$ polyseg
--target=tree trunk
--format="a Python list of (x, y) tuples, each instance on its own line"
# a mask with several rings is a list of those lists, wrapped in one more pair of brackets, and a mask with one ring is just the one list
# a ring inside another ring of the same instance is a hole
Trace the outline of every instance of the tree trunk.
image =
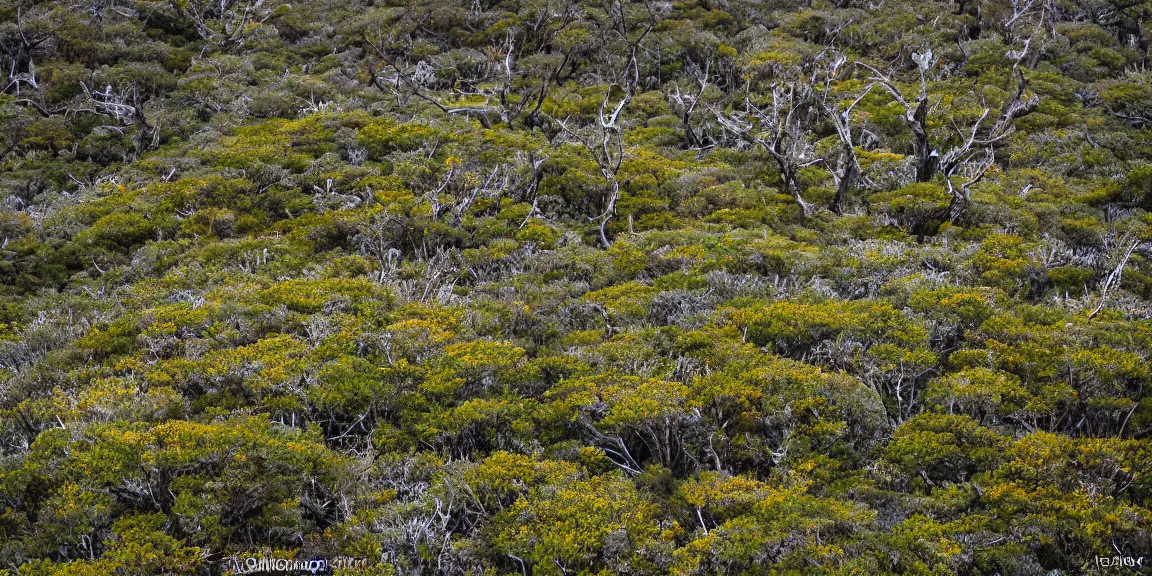
[(949, 221), (954, 225), (962, 225), (967, 216), (971, 201), (967, 190), (963, 190), (953, 194), (949, 207)]
[(805, 201), (802, 197), (799, 184), (797, 180), (795, 168), (790, 167), (782, 173), (782, 177), (785, 179), (784, 184), (786, 188), (794, 198), (801, 209), (802, 218), (806, 218), (812, 214), (811, 205)]
[(829, 207), (832, 212), (838, 215), (843, 214), (843, 204), (851, 195), (858, 185), (861, 176), (858, 163), (854, 157), (854, 150), (849, 150), (842, 151), (841, 163), (843, 164), (841, 168), (842, 172), (837, 185), (837, 189), (834, 197)]
[(921, 183), (931, 181), (937, 172), (939, 165), (939, 153), (931, 148), (928, 137), (926, 121), (928, 109), (928, 102), (926, 98), (920, 100), (909, 122), (913, 138), (913, 149), (915, 159), (916, 181)]

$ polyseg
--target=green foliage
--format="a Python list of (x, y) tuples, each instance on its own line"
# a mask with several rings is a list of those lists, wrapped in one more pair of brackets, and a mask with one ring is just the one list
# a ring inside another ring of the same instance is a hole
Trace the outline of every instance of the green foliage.
[(1002, 435), (983, 427), (967, 416), (924, 414), (902, 425), (884, 451), (883, 462), (893, 467), (892, 481), (906, 483), (911, 490), (926, 492), (941, 484), (966, 482), (976, 473), (991, 469), (1002, 459), (1010, 440)]
[(368, 558), (369, 566), (345, 574), (1089, 574), (1098, 555), (1152, 556), (1152, 319), (1152, 157), (1148, 3), (1068, 2), (571, 2), (152, 0), (0, 1), (0, 459), (0, 572), (27, 575), (217, 574), (225, 557)]
[(658, 537), (657, 507), (645, 501), (630, 481), (616, 474), (574, 480), (544, 489), (531, 490), (494, 518), (494, 527), (497, 533), (493, 542), (501, 552), (517, 556), (534, 565), (534, 573), (561, 574), (567, 570), (599, 571), (604, 569), (617, 570), (626, 565), (644, 565), (643, 551)]

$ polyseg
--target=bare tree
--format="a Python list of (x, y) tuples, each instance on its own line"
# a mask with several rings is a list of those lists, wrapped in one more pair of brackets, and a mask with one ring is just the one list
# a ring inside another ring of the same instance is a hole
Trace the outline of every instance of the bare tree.
[(766, 110), (754, 104), (746, 93), (743, 112), (725, 113), (713, 108), (713, 113), (722, 127), (748, 142), (757, 145), (769, 154), (776, 163), (781, 176), (783, 191), (792, 196), (800, 207), (804, 217), (810, 216), (813, 211), (812, 206), (803, 198), (798, 175), (802, 168), (823, 162), (815, 153), (815, 146), (810, 133), (806, 128), (810, 123), (808, 117), (813, 109), (813, 94), (811, 84), (778, 82), (773, 85), (771, 108)]
[[(588, 151), (597, 165), (599, 171), (608, 184), (602, 213), (590, 220), (599, 223), (598, 230), (601, 242), (606, 248), (611, 245), (605, 230), (608, 223), (616, 213), (616, 205), (620, 192), (620, 183), (617, 177), (625, 153), (621, 124), (622, 115), (635, 96), (640, 82), (640, 68), (637, 54), (643, 42), (655, 27), (655, 12), (648, 2), (643, 3), (649, 12), (646, 27), (634, 38), (629, 37), (629, 26), (623, 2), (615, 1), (606, 10), (611, 17), (613, 30), (626, 44), (626, 59), (620, 69), (606, 75), (615, 77), (615, 82), (608, 86), (598, 111), (596, 122), (582, 128), (572, 126), (569, 119), (556, 121), (563, 133), (577, 142)], [(614, 107), (609, 106), (616, 88), (623, 90), (623, 95)]]
[(568, 120), (557, 121), (563, 132), (586, 149), (594, 160), (602, 177), (607, 181), (608, 187), (605, 195), (604, 208), (600, 215), (591, 218), (591, 222), (599, 222), (599, 233), (600, 239), (605, 248), (611, 246), (605, 231), (607, 224), (616, 213), (616, 205), (620, 191), (620, 183), (617, 177), (624, 155), (624, 149), (622, 132), (619, 122), (620, 116), (631, 100), (634, 93), (634, 88), (623, 97), (609, 114), (608, 109), (613, 89), (609, 87), (599, 108), (597, 122), (589, 127), (581, 128), (572, 127)]
[(932, 52), (930, 50), (923, 54), (913, 54), (913, 59), (917, 62), (920, 75), (920, 88), (914, 104), (905, 99), (900, 89), (895, 86), (888, 75), (867, 64), (860, 62), (855, 63), (873, 72), (873, 80), (887, 90), (905, 109), (904, 118), (912, 137), (915, 178), (916, 182), (928, 182), (935, 176), (939, 163), (939, 152), (930, 146), (927, 123), (929, 108), (929, 102), (925, 72), (931, 65)]
[(252, 25), (264, 23), (275, 15), (280, 2), (265, 2), (265, 0), (187, 0), (179, 2), (171, 0), (172, 7), (182, 16), (191, 22), (202, 39), (223, 49), (231, 49), (241, 47), (251, 34)]
[[(460, 84), (472, 87), (466, 90), (456, 88), (459, 97), (483, 98), (483, 103), (458, 106), (446, 104), (426, 90), (425, 82), (435, 75), (435, 67), (424, 60), (413, 65), (404, 65), (399, 56), (386, 50), (383, 38), (372, 41), (364, 31), (363, 40), (392, 73), (384, 77), (369, 63), (369, 83), (385, 94), (394, 95), (401, 104), (410, 96), (423, 100), (446, 114), (472, 117), (488, 129), (498, 121), (510, 125), (520, 120), (529, 128), (541, 125), (541, 111), (550, 87), (558, 83), (563, 70), (572, 60), (572, 54), (565, 52), (553, 58), (537, 58), (526, 68), (520, 66), (518, 60), (528, 41), (547, 46), (553, 42), (553, 38), (576, 20), (577, 11), (567, 2), (548, 13), (549, 18), (540, 17), (530, 29), (508, 29), (502, 45), (493, 46), (488, 52), (491, 56), (480, 78)], [(487, 84), (496, 84), (492, 87), (480, 87)]]
[[(145, 114), (144, 105), (147, 99), (140, 96), (135, 84), (118, 92), (109, 84), (102, 90), (91, 89), (81, 81), (81, 87), (86, 98), (87, 103), (92, 106), (88, 111), (111, 117), (121, 126), (137, 126), (137, 130), (133, 136), (136, 156), (159, 145), (160, 129), (151, 124)], [(108, 126), (107, 128), (123, 133), (123, 129), (117, 126)]]
[[(991, 108), (985, 107), (980, 117), (971, 128), (966, 138), (943, 154), (940, 161), (940, 167), (951, 193), (950, 219), (954, 224), (962, 221), (971, 202), (970, 187), (981, 180), (995, 160), (995, 146), (1012, 134), (1015, 120), (1033, 112), (1039, 104), (1039, 96), (1033, 95), (1027, 99), (1023, 97), (1027, 82), (1021, 69), (1016, 67), (1017, 88), (1012, 97), (1007, 100), (996, 120), (989, 126), (985, 128), (984, 123), (991, 113)], [(987, 149), (985, 159), (979, 163), (972, 176), (958, 189), (953, 186), (952, 177), (958, 174), (958, 169), (962, 166), (968, 165), (979, 149)]]
[(445, 114), (466, 116), (474, 118), (486, 128), (491, 128), (497, 119), (506, 116), (505, 112), (496, 107), (488, 105), (472, 106), (447, 106), (426, 92), (422, 84), (422, 78), (431, 76), (435, 72), (424, 62), (420, 62), (413, 73), (406, 72), (394, 57), (365, 37), (366, 43), (373, 47), (379, 57), (394, 73), (389, 77), (380, 75), (373, 66), (369, 65), (370, 83), (383, 93), (394, 95), (400, 105), (407, 101), (407, 96), (413, 96), (432, 105)]
[(952, 177), (956, 170), (947, 171), (945, 180), (951, 198), (949, 208), (949, 221), (955, 224), (961, 223), (964, 219), (971, 204), (971, 187), (980, 182), (995, 161), (995, 153), (994, 148), (989, 147), (986, 154), (981, 161), (975, 164), (972, 173), (956, 188)]
[(18, 8), (14, 26), (0, 32), (0, 52), (7, 62), (6, 71), (7, 81), (0, 93), (7, 93), (12, 89), (17, 97), (21, 95), (21, 86), (25, 85), (32, 90), (39, 90), (36, 74), (35, 52), (54, 37), (48, 24), (41, 14), (26, 15), (23, 10)]
[(868, 84), (854, 100), (842, 109), (839, 103), (830, 101), (831, 84), (847, 59), (841, 56), (830, 65), (823, 90), (818, 100), (819, 104), (836, 129), (839, 142), (838, 152), (835, 166), (830, 170), (836, 185), (836, 192), (829, 208), (836, 214), (842, 214), (844, 203), (852, 194), (861, 182), (862, 171), (856, 151), (856, 143), (851, 122), (852, 111), (874, 88), (875, 82)]
[(542, 217), (543, 215), (538, 207), (538, 193), (540, 183), (544, 176), (543, 168), (548, 156), (540, 156), (535, 152), (525, 153), (518, 150), (516, 154), (517, 177), (512, 189), (518, 202), (525, 202), (531, 205), (528, 213), (517, 228), (521, 229), (534, 217)]
[[(1132, 255), (1143, 244), (1140, 235), (1141, 228), (1137, 226), (1130, 226), (1121, 237), (1109, 242), (1113, 247), (1113, 253), (1112, 258), (1116, 263), (1101, 286), (1099, 302), (1087, 318), (1090, 320), (1095, 318), (1104, 308), (1111, 291), (1119, 286), (1124, 270)], [(1108, 234), (1114, 238), (1114, 234)]]
[(693, 116), (701, 101), (702, 96), (709, 85), (710, 78), (711, 62), (706, 61), (703, 68), (694, 62), (688, 62), (687, 71), (696, 84), (693, 91), (687, 93), (682, 91), (679, 82), (674, 82), (671, 90), (665, 92), (670, 105), (680, 118), (682, 128), (687, 146), (693, 149), (706, 148), (706, 136), (703, 127), (698, 131), (693, 126)]
[[(960, 139), (958, 143), (942, 153), (930, 144), (928, 132), (928, 116), (929, 112), (926, 73), (933, 63), (931, 50), (921, 54), (914, 54), (913, 59), (918, 65), (920, 76), (920, 89), (915, 105), (910, 104), (888, 77), (869, 65), (862, 63), (857, 64), (873, 72), (872, 79), (886, 89), (906, 109), (905, 120), (912, 135), (916, 182), (928, 182), (938, 173), (943, 173), (952, 198), (949, 212), (952, 223), (958, 223), (964, 218), (971, 203), (970, 188), (982, 179), (995, 157), (995, 148), (1013, 133), (1015, 121), (1035, 111), (1039, 104), (1039, 96), (1024, 97), (1027, 81), (1019, 65), (1020, 55), (1014, 68), (1016, 79), (1016, 90), (1003, 104), (999, 113), (993, 116), (991, 107), (986, 104), (977, 121), (965, 132), (952, 124)], [(960, 174), (960, 167), (971, 167), (971, 162), (982, 149), (988, 151), (983, 160), (976, 165), (967, 181), (959, 187), (953, 185), (952, 178)], [(990, 118), (996, 118), (990, 123), (985, 122)]]

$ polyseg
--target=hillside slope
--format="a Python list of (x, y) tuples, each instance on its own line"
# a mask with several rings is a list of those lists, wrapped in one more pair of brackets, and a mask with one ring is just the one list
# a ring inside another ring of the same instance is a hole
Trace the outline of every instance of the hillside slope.
[(1098, 0), (825, 1), (373, 0), (0, 0), (0, 203), (0, 569), (21, 575), (220, 574), (241, 556), (368, 559), (364, 574), (1048, 574), (1098, 571), (1098, 556), (1152, 556), (1152, 217), (1152, 73), (1148, 73), (1152, 3)]

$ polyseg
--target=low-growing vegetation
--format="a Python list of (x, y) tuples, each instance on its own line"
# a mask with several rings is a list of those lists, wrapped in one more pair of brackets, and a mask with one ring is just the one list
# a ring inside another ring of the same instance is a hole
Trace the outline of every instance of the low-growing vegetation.
[(1152, 557), (1152, 174), (1152, 3), (1109, 0), (812, 1), (416, 0), (0, 0), (0, 476), (0, 571), (19, 576), (220, 574), (226, 557), (369, 558), (343, 574), (1077, 574), (1098, 571), (1097, 556)]

